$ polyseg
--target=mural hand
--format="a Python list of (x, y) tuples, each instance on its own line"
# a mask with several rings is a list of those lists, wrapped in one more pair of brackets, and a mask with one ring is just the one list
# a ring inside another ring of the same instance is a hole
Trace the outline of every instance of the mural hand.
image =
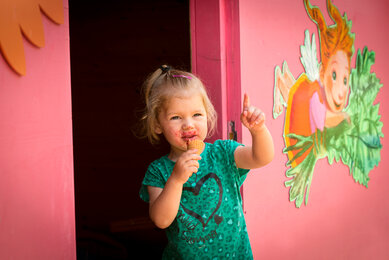
[(241, 121), (244, 126), (248, 128), (250, 132), (253, 132), (261, 130), (264, 127), (265, 123), (265, 115), (261, 110), (256, 107), (250, 105), (250, 101), (248, 95), (244, 93), (243, 107), (243, 111), (241, 114)]
[(346, 112), (343, 112), (344, 118), (348, 123), (348, 124), (352, 124), (351, 123), (350, 115)]

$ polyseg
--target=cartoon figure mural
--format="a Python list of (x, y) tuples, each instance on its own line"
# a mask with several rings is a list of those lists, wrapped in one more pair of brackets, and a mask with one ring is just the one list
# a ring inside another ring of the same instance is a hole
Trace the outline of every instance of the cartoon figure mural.
[(290, 179), (285, 182), (285, 187), (290, 187), (289, 194), (290, 201), (295, 201), (296, 207), (300, 207), (305, 197), (305, 205), (307, 204), (310, 187), (316, 161), (327, 156), (329, 164), (341, 161), (347, 165), (355, 181), (367, 187), (369, 180), (369, 173), (380, 161), (382, 129), (383, 124), (378, 113), (379, 104), (374, 104), (377, 95), (382, 85), (374, 73), (371, 73), (371, 67), (375, 61), (375, 53), (364, 48), (363, 53), (358, 50), (356, 61), (356, 68), (351, 69), (351, 61), (354, 51), (354, 44), (355, 34), (351, 33), (351, 23), (345, 13), (342, 17), (339, 11), (330, 0), (326, 0), (328, 12), (334, 23), (328, 27), (319, 8), (310, 4), (309, 0), (304, 0), (304, 4), (309, 17), (317, 25), (320, 42), (320, 52), (321, 64), (317, 59), (315, 37), (313, 33), (311, 43), (309, 31), (305, 30), (305, 41), (301, 48), (301, 62), (305, 70), (296, 81), (284, 60), (282, 70), (278, 65), (275, 69), (275, 76), (273, 118), (277, 118), (286, 106), (286, 111), (284, 129), (285, 152), (288, 157), (286, 176)]

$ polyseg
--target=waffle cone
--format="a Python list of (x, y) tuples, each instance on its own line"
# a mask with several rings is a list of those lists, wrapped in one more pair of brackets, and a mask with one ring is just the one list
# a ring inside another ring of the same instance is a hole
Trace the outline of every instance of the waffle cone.
[(188, 142), (188, 150), (191, 149), (197, 149), (197, 154), (199, 154), (200, 155), (204, 149), (205, 148), (205, 144), (202, 140), (196, 139), (197, 140), (192, 140)]

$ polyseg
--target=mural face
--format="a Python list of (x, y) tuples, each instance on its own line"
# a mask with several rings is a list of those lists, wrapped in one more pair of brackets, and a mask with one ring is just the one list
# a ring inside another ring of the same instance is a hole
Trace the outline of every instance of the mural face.
[(328, 66), (325, 70), (321, 79), (321, 82), (323, 82), (327, 104), (327, 109), (335, 113), (341, 112), (344, 109), (348, 94), (349, 86), (349, 78), (350, 70), (346, 53), (343, 51), (337, 51), (334, 55), (330, 57)]
[(347, 20), (347, 15), (341, 16), (337, 8), (328, 0), (327, 7), (330, 16), (334, 24), (328, 27), (319, 8), (310, 4), (308, 0), (304, 0), (304, 5), (311, 20), (317, 25), (320, 41), (319, 46), (321, 62), (317, 60), (317, 50), (314, 33), (311, 42), (308, 30), (305, 31), (305, 41), (301, 48), (301, 61), (305, 71), (296, 80), (291, 73), (285, 61), (281, 69), (278, 65), (275, 69), (275, 76), (273, 118), (277, 118), (282, 112), (285, 106), (286, 110), (284, 129), (285, 152), (288, 157), (286, 176), (290, 179), (285, 182), (285, 187), (290, 187), (289, 194), (290, 201), (295, 201), (296, 207), (301, 207), (303, 200), (307, 205), (310, 186), (315, 166), (317, 160), (327, 157), (329, 164), (341, 161), (349, 167), (350, 173), (355, 181), (367, 187), (369, 179), (369, 173), (380, 161), (381, 140), (383, 136), (382, 129), (383, 124), (378, 113), (379, 104), (375, 104), (375, 99), (382, 85), (374, 73), (370, 72), (375, 60), (375, 53), (364, 48), (363, 53), (358, 49), (355, 68), (351, 69), (351, 59), (354, 52), (354, 34), (350, 32), (351, 28), (351, 21)]

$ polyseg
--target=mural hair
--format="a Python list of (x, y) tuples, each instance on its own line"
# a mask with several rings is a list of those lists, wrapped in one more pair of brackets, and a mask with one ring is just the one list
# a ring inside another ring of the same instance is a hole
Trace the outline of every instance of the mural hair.
[(330, 1), (332, 0), (327, 0), (327, 6), (328, 12), (331, 18), (335, 23), (334, 25), (327, 26), (323, 16), (320, 10), (317, 6), (312, 6), (308, 0), (304, 0), (304, 4), (307, 12), (311, 20), (317, 25), (319, 33), (320, 43), (321, 64), (326, 69), (329, 58), (333, 55), (340, 50), (345, 52), (350, 62), (354, 52), (354, 45), (355, 34), (351, 33), (352, 22), (348, 20), (346, 14), (342, 17), (339, 11), (335, 5)]

